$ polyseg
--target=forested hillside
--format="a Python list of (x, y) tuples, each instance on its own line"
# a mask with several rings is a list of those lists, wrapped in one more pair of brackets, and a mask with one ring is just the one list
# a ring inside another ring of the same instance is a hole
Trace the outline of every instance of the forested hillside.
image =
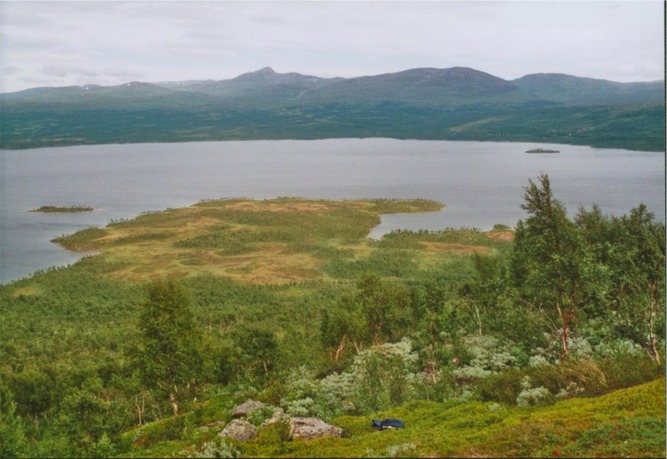
[[(69, 249), (101, 252), (66, 268), (51, 269), (0, 287), (0, 457), (119, 457), (416, 456), (665, 456), (665, 227), (639, 203), (627, 216), (607, 218), (598, 208), (580, 209), (572, 220), (552, 192), (547, 175), (527, 184), (523, 206), (527, 216), (514, 229), (498, 226), (488, 233), (466, 228), (437, 231), (395, 231), (376, 241), (366, 237), (384, 213), (435, 211), (443, 206), (430, 201), (335, 201), (282, 198), (262, 201), (232, 199), (204, 201), (188, 208), (154, 212), (60, 238), (56, 241)], [(303, 441), (291, 437), (285, 423), (263, 424), (279, 408), (289, 417), (316, 417), (342, 429), (342, 437)], [(265, 404), (246, 418), (260, 433), (249, 441), (221, 437), (218, 432), (231, 423), (231, 408), (251, 398)], [(401, 418), (405, 429), (376, 432), (369, 427), (372, 418)]]
[(0, 94), (0, 149), (16, 149), (67, 145), (214, 140), (343, 138), (348, 137), (387, 137), (405, 139), (521, 141), (573, 144), (641, 150), (662, 151), (665, 147), (665, 82), (622, 83), (557, 74), (536, 74), (509, 81), (474, 69), (455, 67), (446, 69), (422, 68), (387, 74), (352, 78), (321, 78), (293, 73), (279, 74), (267, 68), (228, 80), (158, 83), (133, 82), (113, 87), (89, 86), (56, 88), (36, 88), (13, 93)]

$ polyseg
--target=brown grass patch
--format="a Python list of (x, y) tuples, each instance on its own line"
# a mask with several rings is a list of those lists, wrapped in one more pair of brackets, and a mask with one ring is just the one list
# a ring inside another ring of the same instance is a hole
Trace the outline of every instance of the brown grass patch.
[(489, 247), (467, 245), (456, 243), (428, 242), (419, 242), (424, 248), (426, 252), (437, 253), (471, 254), (478, 253), (487, 253), (491, 251)]
[(514, 231), (506, 230), (508, 231), (491, 231), (484, 233), (486, 237), (493, 240), (500, 241), (507, 241), (509, 242), (514, 240), (515, 236)]
[(225, 207), (229, 209), (254, 212), (262, 212), (266, 211), (271, 212), (321, 212), (331, 210), (331, 205), (320, 202), (314, 202), (304, 201), (300, 202), (294, 201), (288, 201), (284, 202), (278, 201), (242, 201), (228, 204)]
[(41, 291), (38, 287), (32, 286), (28, 286), (24, 287), (18, 287), (14, 289), (12, 293), (12, 297), (14, 298), (22, 296), (36, 296), (40, 295)]
[(227, 277), (246, 284), (282, 284), (310, 280), (321, 279), (320, 262), (311, 255), (303, 253), (284, 253), (284, 245), (277, 243), (256, 244), (258, 250), (240, 255), (224, 255), (215, 250), (190, 250), (174, 249), (163, 246), (146, 246), (134, 245), (130, 247), (110, 248), (109, 253), (118, 256), (120, 251), (126, 252), (121, 259), (132, 260), (132, 264), (111, 274), (114, 277), (136, 281), (150, 279), (156, 276), (173, 275), (179, 278), (204, 274), (210, 274)]

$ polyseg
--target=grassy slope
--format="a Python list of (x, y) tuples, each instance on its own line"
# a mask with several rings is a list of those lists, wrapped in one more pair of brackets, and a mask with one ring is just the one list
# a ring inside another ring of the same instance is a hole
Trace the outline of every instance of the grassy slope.
[[(522, 408), (475, 402), (456, 404), (442, 404), (422, 401), (409, 403), (391, 410), (366, 417), (342, 417), (331, 422), (344, 428), (344, 438), (304, 441), (284, 441), (271, 429), (261, 431), (258, 438), (247, 443), (234, 445), (244, 457), (496, 457), (665, 457), (665, 382), (663, 378), (647, 384), (620, 390), (595, 398), (579, 398), (562, 401), (550, 406), (539, 406)], [(214, 420), (229, 420), (229, 405), (213, 401), (207, 406), (203, 406), (194, 414), (182, 416), (180, 420), (169, 419), (126, 433), (125, 438), (130, 451), (124, 457), (149, 457), (164, 456), (177, 457), (197, 451), (205, 442), (214, 440), (222, 425), (209, 429), (199, 427)], [(374, 418), (396, 417), (405, 421), (406, 429), (378, 432), (371, 428), (370, 421)]]

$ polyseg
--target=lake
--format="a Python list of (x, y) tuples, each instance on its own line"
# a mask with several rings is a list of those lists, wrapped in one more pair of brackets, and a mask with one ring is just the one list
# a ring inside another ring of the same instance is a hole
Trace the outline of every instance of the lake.
[[(556, 198), (564, 203), (572, 217), (580, 206), (589, 208), (596, 202), (607, 215), (623, 215), (642, 202), (663, 221), (665, 217), (665, 160), (663, 152), (639, 152), (554, 144), (401, 140), (387, 139), (330, 139), (316, 140), (243, 141), (83, 146), (0, 152), (0, 284), (27, 276), (37, 270), (73, 263), (81, 257), (49, 242), (52, 238), (91, 226), (104, 226), (112, 220), (131, 218), (142, 212), (191, 205), (203, 199), (242, 197), (261, 199), (283, 196), (337, 199), (366, 198), (423, 198), (436, 200), (447, 205), (443, 211), (416, 215), (387, 215), (370, 236), (377, 237), (394, 229), (435, 229), (471, 227), (487, 230), (497, 223), (513, 226), (527, 214), (520, 208), (525, 186), (543, 172), (549, 175)], [(94, 212), (55, 214), (28, 212), (44, 205), (67, 206), (77, 205), (95, 207)], [(559, 154), (525, 154), (530, 148), (556, 148)]]

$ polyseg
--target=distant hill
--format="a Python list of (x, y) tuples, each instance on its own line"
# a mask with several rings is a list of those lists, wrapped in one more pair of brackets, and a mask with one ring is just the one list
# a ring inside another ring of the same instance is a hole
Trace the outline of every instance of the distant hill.
[(0, 95), (0, 148), (13, 149), (65, 145), (112, 143), (209, 140), (355, 137), (380, 137), (434, 139), (499, 140), (569, 143), (643, 150), (664, 150), (665, 88), (663, 81), (644, 83), (622, 83), (558, 74), (536, 74), (509, 81), (471, 68), (419, 68), (393, 73), (353, 78), (323, 78), (295, 73), (280, 74), (267, 67), (229, 80), (151, 83), (135, 82), (106, 87), (95, 85), (32, 89)]
[(324, 103), (336, 101), (343, 103), (360, 103), (394, 102), (426, 105), (430, 107), (441, 107), (467, 105), (479, 103), (514, 103), (525, 102), (530, 99), (514, 84), (486, 73), (466, 68), (457, 67), (448, 69), (423, 68), (408, 70), (402, 72), (357, 78), (342, 79), (315, 91), (311, 91), (303, 95), (303, 104), (314, 103)]
[(620, 83), (603, 80), (587, 78), (581, 78), (563, 74), (532, 74), (512, 81), (521, 91), (531, 96), (568, 105), (612, 105), (639, 104), (664, 103), (665, 91), (664, 81), (633, 83)]

